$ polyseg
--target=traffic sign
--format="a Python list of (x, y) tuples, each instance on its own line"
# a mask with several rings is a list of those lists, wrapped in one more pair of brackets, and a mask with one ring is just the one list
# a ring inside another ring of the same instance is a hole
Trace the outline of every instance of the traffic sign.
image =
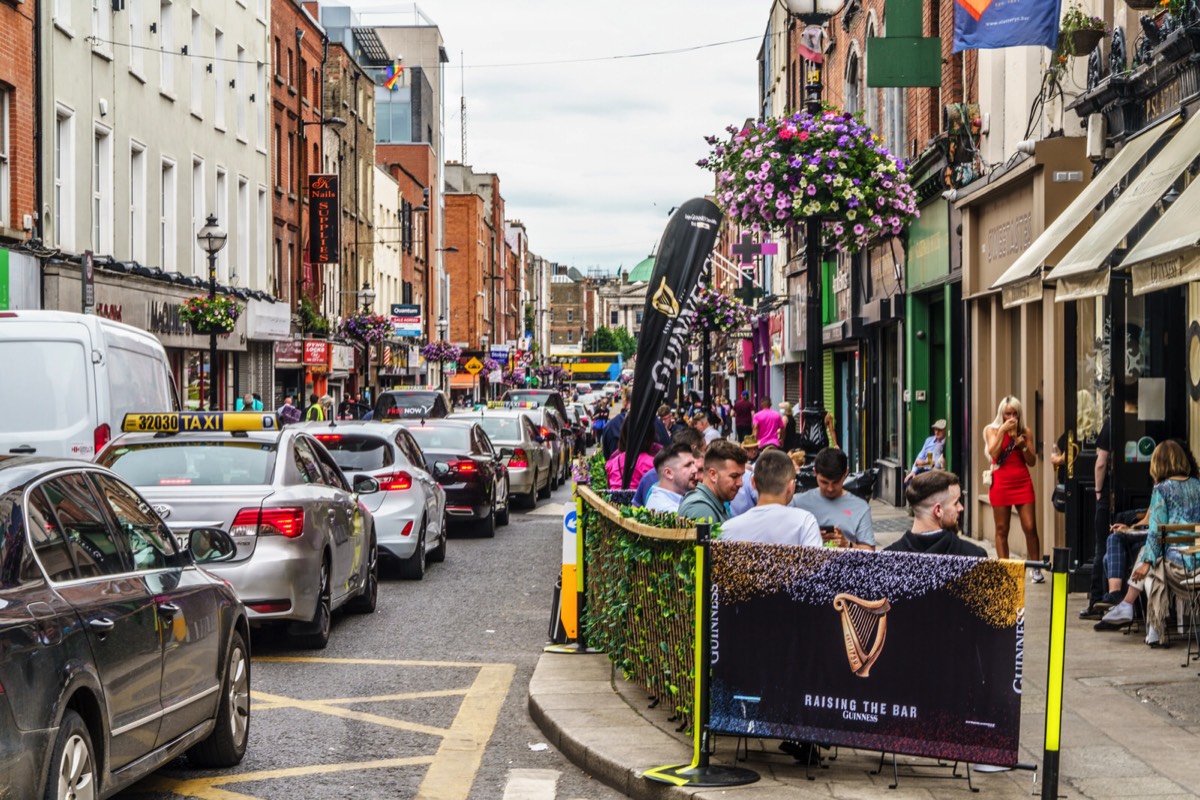
[(473, 357), (464, 364), (464, 369), (473, 376), (478, 374), (483, 368), (482, 362), (476, 357)]

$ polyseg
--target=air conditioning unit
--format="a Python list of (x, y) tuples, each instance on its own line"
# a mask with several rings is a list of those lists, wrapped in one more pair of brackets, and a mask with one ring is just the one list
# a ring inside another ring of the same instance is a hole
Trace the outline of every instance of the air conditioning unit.
[(1093, 113), (1088, 115), (1087, 124), (1087, 157), (1093, 161), (1100, 161), (1104, 159), (1106, 150), (1106, 117), (1101, 113)]

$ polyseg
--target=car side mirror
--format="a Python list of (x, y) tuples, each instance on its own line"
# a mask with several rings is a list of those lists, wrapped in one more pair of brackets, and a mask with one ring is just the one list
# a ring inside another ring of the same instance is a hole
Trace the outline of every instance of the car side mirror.
[(500, 458), (507, 456), (511, 457), (514, 453), (513, 448), (509, 447), (501, 447), (499, 451)]
[(445, 476), (450, 473), (449, 465), (445, 462), (438, 461), (433, 464), (433, 472), (434, 476), (440, 478)]
[(362, 474), (355, 476), (353, 480), (353, 489), (356, 494), (372, 494), (380, 491), (380, 484), (376, 479), (368, 475)]
[(237, 552), (237, 547), (232, 537), (224, 530), (217, 528), (196, 528), (189, 531), (188, 548), (194, 562), (198, 564), (218, 563), (231, 560)]

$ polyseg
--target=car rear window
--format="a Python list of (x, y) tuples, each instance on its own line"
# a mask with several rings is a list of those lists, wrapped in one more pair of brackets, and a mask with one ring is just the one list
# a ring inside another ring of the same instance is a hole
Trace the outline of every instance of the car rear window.
[(209, 486), (232, 485), (262, 485), (270, 482), (277, 451), (275, 443), (251, 442), (172, 441), (133, 443), (108, 449), (99, 462), (109, 467), (135, 486), (159, 486), (186, 485)]
[(404, 393), (395, 395), (389, 394), (381, 396), (379, 403), (381, 411), (379, 417), (399, 417), (429, 415), (434, 409), (436, 395), (431, 393), (421, 394)]
[(88, 356), (82, 343), (73, 341), (21, 340), (0, 341), (0, 363), (9, 379), (0, 380), (0, 433), (14, 433), (61, 430), (75, 426), (88, 417), (87, 393), (90, 389), (87, 377)]
[(465, 451), (469, 449), (469, 429), (427, 426), (411, 427), (408, 429), (423, 450), (429, 451), (448, 450), (461, 450)]
[(530, 392), (509, 392), (505, 399), (513, 402), (532, 403), (538, 406), (542, 405), (546, 402), (550, 395)]
[(391, 448), (384, 439), (376, 436), (345, 434), (314, 434), (316, 438), (324, 445), (340, 468), (345, 471), (368, 471), (380, 469), (391, 465), (394, 461)]
[(522, 441), (520, 422), (519, 418), (505, 417), (495, 417), (483, 416), (475, 420), (483, 429), (493, 441), (508, 442)]

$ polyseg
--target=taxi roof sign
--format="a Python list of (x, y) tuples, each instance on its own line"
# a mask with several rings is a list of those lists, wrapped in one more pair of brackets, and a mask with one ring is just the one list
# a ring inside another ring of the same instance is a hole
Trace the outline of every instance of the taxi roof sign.
[(125, 415), (120, 429), (124, 432), (174, 433), (185, 432), (226, 432), (271, 431), (278, 430), (275, 415), (253, 412), (169, 412), (165, 413), (133, 413)]

